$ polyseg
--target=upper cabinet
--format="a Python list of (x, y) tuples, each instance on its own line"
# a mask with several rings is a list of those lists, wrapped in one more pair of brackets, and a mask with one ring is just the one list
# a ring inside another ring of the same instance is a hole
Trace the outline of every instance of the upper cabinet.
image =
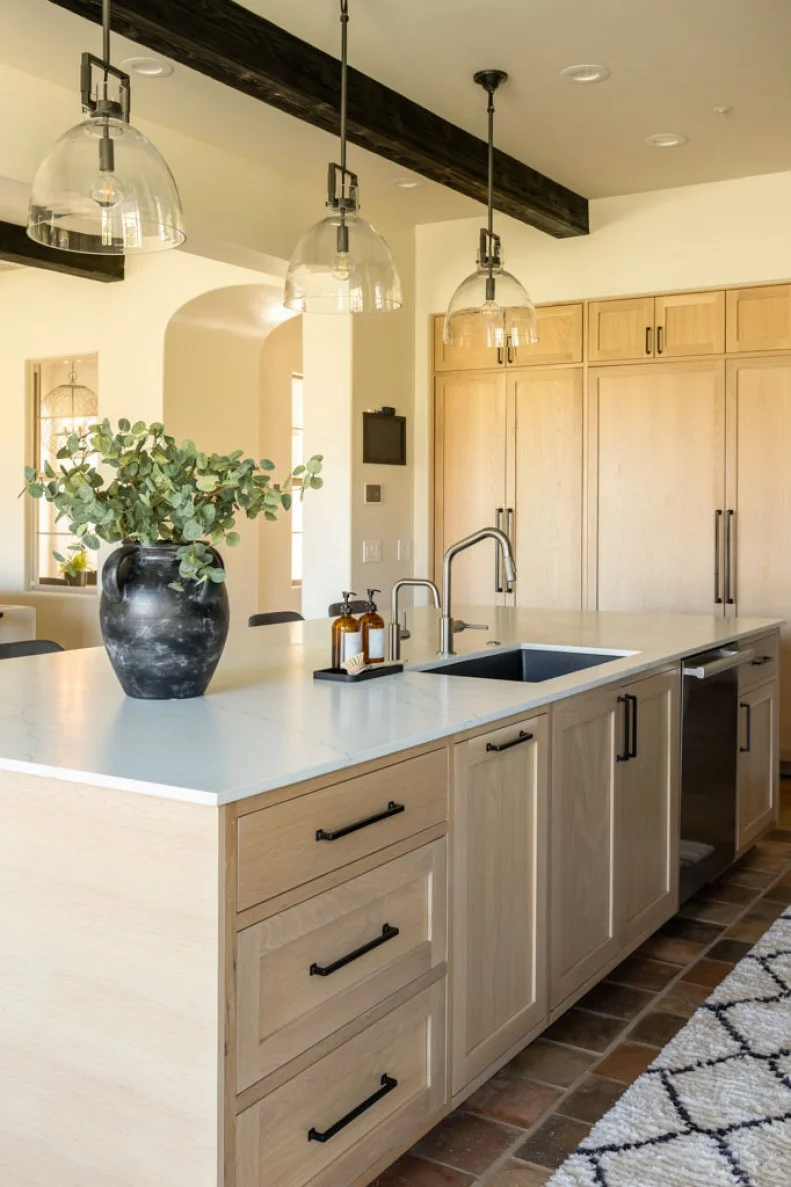
[(653, 356), (654, 297), (591, 302), (588, 307), (588, 358), (594, 362), (608, 362), (640, 359)]
[(655, 317), (654, 350), (656, 356), (681, 357), (723, 354), (725, 347), (725, 293), (721, 291), (658, 296), (655, 300)]
[(776, 285), (732, 290), (727, 292), (727, 353), (756, 352), (791, 349), (791, 284)]
[(473, 349), (468, 347), (448, 346), (443, 339), (445, 317), (443, 313), (433, 317), (434, 337), (434, 370), (438, 372), (445, 371), (454, 371), (486, 370), (505, 365), (505, 350), (493, 348), (489, 349)]
[(723, 354), (725, 347), (725, 293), (720, 291), (591, 302), (588, 308), (589, 358), (591, 362), (637, 361), (647, 358), (667, 357), (672, 358)]
[(581, 363), (583, 356), (583, 303), (543, 306), (537, 309), (538, 333), (538, 343), (509, 349), (507, 361), (510, 365), (525, 366)]

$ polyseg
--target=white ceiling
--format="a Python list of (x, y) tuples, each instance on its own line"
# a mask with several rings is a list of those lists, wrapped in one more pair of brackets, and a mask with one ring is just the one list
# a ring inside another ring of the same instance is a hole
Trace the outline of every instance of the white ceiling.
[[(512, 79), (498, 97), (498, 146), (583, 194), (594, 197), (791, 169), (791, 0), (351, 0), (350, 61), (360, 69), (478, 135), (485, 135), (484, 97), (470, 79), (476, 68), (495, 67), (508, 70)], [(137, 115), (280, 168), (296, 181), (323, 189), (326, 161), (335, 155), (334, 138), (178, 65), (170, 80), (135, 80), (133, 103)], [(0, 0), (0, 61), (76, 89), (80, 50), (98, 48), (99, 30), (44, 0)], [(379, 210), (408, 224), (476, 214), (478, 205), (430, 182), (411, 192), (394, 189), (391, 181), (405, 172), (388, 162), (354, 149), (352, 164), (360, 170), (363, 193)], [(245, 6), (331, 53), (339, 53), (338, 0), (243, 0)], [(562, 67), (583, 62), (603, 62), (613, 71), (609, 81), (593, 86), (573, 85), (557, 77)], [(690, 138), (683, 148), (659, 151), (643, 144), (647, 134), (678, 131)], [(114, 39), (114, 60), (141, 52), (136, 44)], [(732, 106), (729, 116), (715, 115), (714, 106)]]

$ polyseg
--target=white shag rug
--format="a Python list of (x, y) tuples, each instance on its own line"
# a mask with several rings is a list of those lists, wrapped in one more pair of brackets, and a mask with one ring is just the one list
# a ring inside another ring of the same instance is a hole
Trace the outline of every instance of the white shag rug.
[(548, 1187), (791, 1187), (791, 908), (786, 911), (629, 1089), (549, 1181)]

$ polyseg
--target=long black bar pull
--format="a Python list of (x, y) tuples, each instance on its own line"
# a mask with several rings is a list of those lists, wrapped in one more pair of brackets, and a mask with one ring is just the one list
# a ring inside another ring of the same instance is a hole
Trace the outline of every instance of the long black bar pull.
[(381, 934), (374, 939), (343, 957), (328, 965), (322, 966), (314, 962), (309, 969), (309, 976), (329, 976), (399, 935), (399, 929), (387, 923), (383, 925)]
[(751, 752), (752, 712), (752, 708), (750, 704), (745, 702), (740, 702), (740, 709), (746, 710), (746, 730), (745, 745), (740, 747), (740, 752), (747, 753)]
[(380, 1100), (394, 1090), (398, 1085), (398, 1080), (384, 1073), (380, 1081), (381, 1087), (374, 1093), (354, 1109), (322, 1133), (312, 1126), (308, 1133), (308, 1141), (328, 1142), (350, 1124)]
[(487, 743), (486, 748), (486, 752), (502, 752), (532, 740), (534, 736), (533, 734), (525, 731), (520, 731), (519, 735), (514, 739), (508, 742), (500, 744)]
[(405, 805), (390, 801), (386, 809), (382, 812), (338, 829), (330, 831), (321, 828), (316, 831), (315, 837), (316, 841), (334, 841), (362, 829), (406, 811)]

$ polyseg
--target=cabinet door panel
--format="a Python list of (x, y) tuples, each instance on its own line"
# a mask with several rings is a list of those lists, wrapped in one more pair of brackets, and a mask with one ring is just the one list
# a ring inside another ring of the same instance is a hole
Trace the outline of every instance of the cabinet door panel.
[(636, 702), (621, 702), (623, 709), (630, 712), (634, 703), (637, 729), (633, 740), (636, 755), (617, 767), (617, 891), (622, 945), (631, 945), (644, 935), (655, 930), (675, 912), (678, 902), (678, 672), (648, 678), (625, 687), (623, 693), (637, 698)]
[[(791, 440), (791, 357), (734, 360), (728, 364), (728, 434), (732, 443), (728, 502), (736, 511), (734, 525), (734, 569), (736, 609), (739, 616), (791, 618), (791, 472), (788, 459), (788, 445)], [(791, 758), (791, 626), (787, 622), (780, 631), (780, 745), (783, 757)]]
[(654, 354), (654, 297), (646, 297), (593, 302), (588, 305), (588, 358), (590, 362), (637, 360)]
[(519, 347), (512, 351), (512, 359), (515, 366), (581, 363), (583, 355), (583, 304), (544, 306), (537, 308), (538, 342)]
[[(546, 910), (547, 717), (541, 716), (456, 745), (455, 753), (453, 896), (454, 912), (453, 1015), (454, 1019), (453, 1092), (457, 1092), (543, 1022), (547, 1012), (544, 914)], [(532, 739), (498, 752), (487, 747), (511, 743), (522, 733), (532, 734)]]
[(727, 353), (766, 351), (791, 349), (791, 285), (785, 284), (733, 290), (727, 292)]
[(577, 696), (553, 708), (552, 759), (550, 934), (550, 1006), (554, 1009), (617, 956), (619, 942), (614, 899), (615, 749), (616, 693), (610, 689)]
[[(435, 379), (435, 573), (440, 574), (443, 554), (449, 545), (482, 527), (495, 525), (496, 508), (505, 508), (507, 453), (506, 407), (506, 373), (439, 374)], [(495, 590), (496, 549), (493, 542), (462, 552), (454, 561), (453, 584), (455, 606), (503, 604), (504, 595)]]
[(740, 699), (740, 749), (738, 769), (737, 828), (737, 852), (741, 852), (752, 844), (759, 835), (773, 824), (776, 819), (779, 801), (779, 758), (777, 744), (777, 729), (778, 691), (776, 682), (770, 682), (742, 695)]
[(434, 317), (433, 322), (434, 344), (434, 371), (454, 370), (465, 371), (489, 369), (504, 365), (505, 359), (504, 349), (499, 352), (496, 348), (483, 348), (477, 349), (468, 347), (450, 346), (443, 341), (445, 315), (441, 314)]
[(698, 355), (723, 354), (725, 350), (725, 292), (713, 292), (669, 295), (656, 297), (656, 355), (664, 357), (680, 357)]
[(583, 424), (583, 371), (574, 369), (538, 370), (510, 374), (509, 393), (515, 424), (515, 462), (514, 489), (508, 500), (515, 508), (514, 528), (517, 563), (516, 606), (581, 609), (582, 567)]
[(592, 566), (591, 585), (597, 594), (592, 608), (603, 610), (691, 613), (722, 613), (715, 601), (715, 510), (724, 508), (725, 429), (724, 364), (711, 362), (604, 368), (590, 371), (589, 444), (589, 550)]

